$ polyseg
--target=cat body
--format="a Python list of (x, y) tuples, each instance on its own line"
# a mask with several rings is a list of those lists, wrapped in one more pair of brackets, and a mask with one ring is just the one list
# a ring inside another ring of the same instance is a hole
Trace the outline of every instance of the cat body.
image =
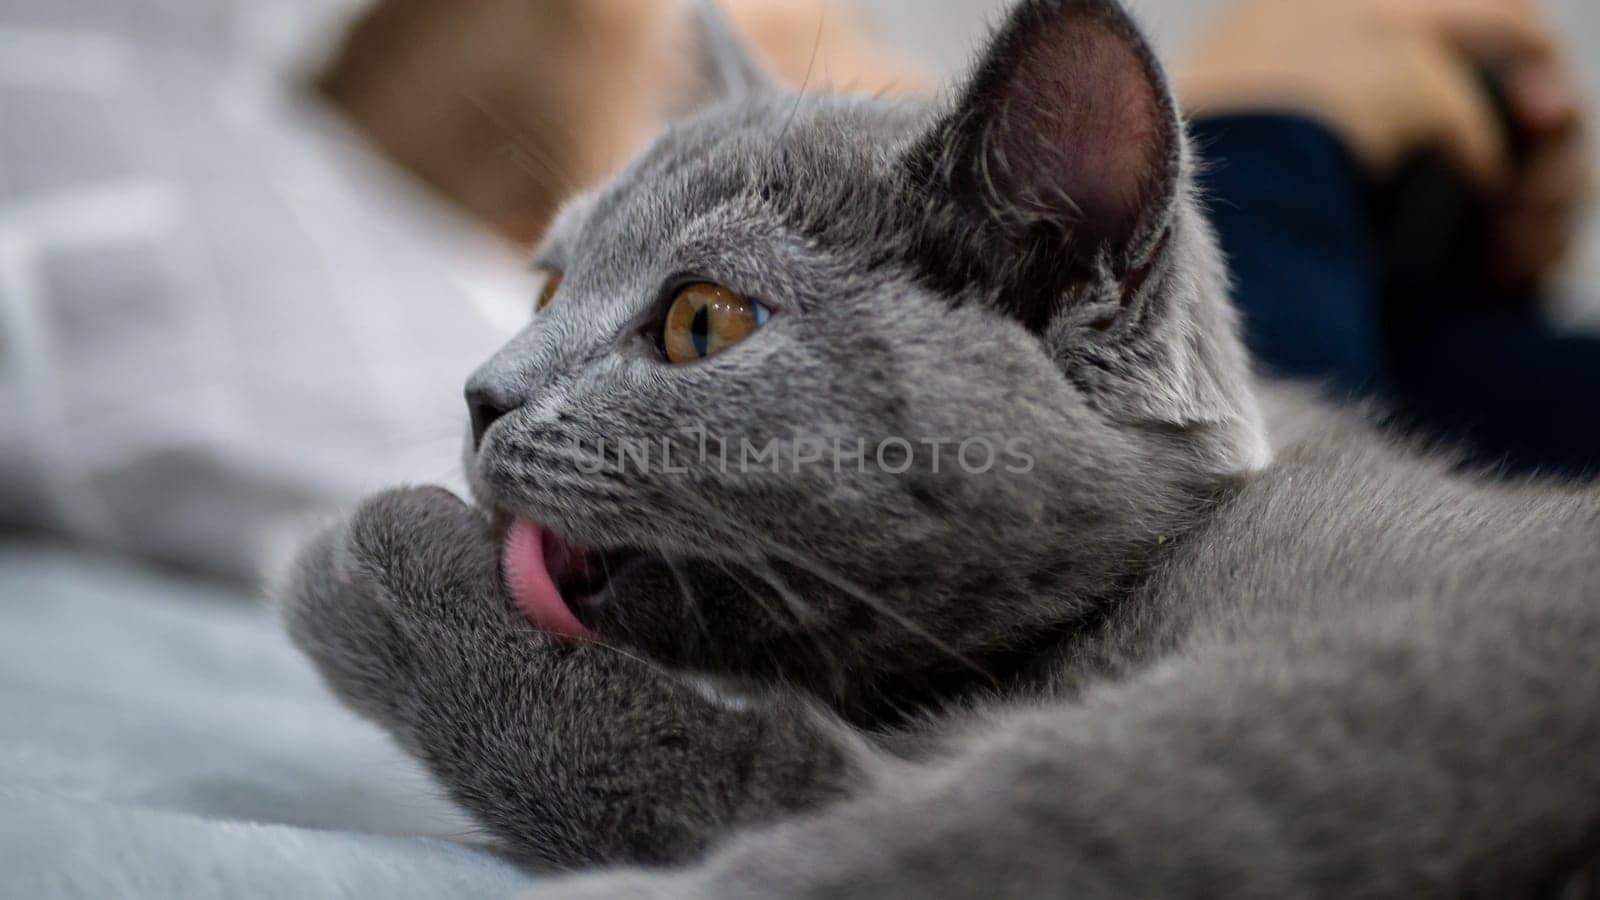
[[(1593, 486), (1491, 481), (1383, 434), (1362, 415), (1253, 378), (1236, 334), (1222, 262), (1192, 188), (1193, 162), (1161, 72), (1128, 16), (1110, 0), (1028, 0), (1012, 12), (960, 97), (940, 104), (777, 92), (707, 17), (708, 72), (728, 90), (659, 139), (609, 185), (570, 204), (552, 226), (539, 262), (565, 275), (546, 308), (468, 385), (475, 431), (465, 459), (479, 508), (432, 488), (385, 493), (307, 548), (285, 593), (290, 630), (343, 699), (390, 730), (515, 855), (563, 869), (642, 864), (553, 886), (555, 896), (1283, 896), (1543, 893), (1570, 886), (1600, 839), (1600, 495)], [(663, 357), (664, 333), (688, 283), (715, 283), (762, 302), (759, 328), (687, 365)], [(1026, 464), (971, 466), (963, 450), (999, 446)], [(650, 465), (603, 449), (628, 441), (672, 450)], [(574, 588), (575, 559), (605, 569), (598, 590)]]

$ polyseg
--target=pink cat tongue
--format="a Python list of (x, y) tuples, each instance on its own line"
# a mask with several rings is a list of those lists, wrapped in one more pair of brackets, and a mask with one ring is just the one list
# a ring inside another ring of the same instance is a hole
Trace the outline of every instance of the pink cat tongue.
[(502, 565), (505, 582), (519, 611), (540, 630), (568, 638), (586, 638), (591, 634), (573, 615), (550, 574), (546, 557), (544, 529), (536, 523), (520, 516), (511, 525), (505, 541)]

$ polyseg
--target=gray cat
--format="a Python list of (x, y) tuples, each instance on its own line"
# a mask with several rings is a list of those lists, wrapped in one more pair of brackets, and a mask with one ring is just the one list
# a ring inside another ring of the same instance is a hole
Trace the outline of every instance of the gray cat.
[(559, 273), (529, 326), (470, 381), (474, 439), (465, 459), (479, 508), (434, 488), (380, 495), (304, 552), (286, 596), (290, 630), (343, 699), (390, 730), (516, 856), (561, 869), (634, 865), (555, 884), (555, 895), (671, 897), (1219, 897), (1522, 895), (1585, 890), (1600, 836), (1600, 494), (1593, 486), (1493, 482), (1460, 474), (1450, 458), (1382, 436), (1363, 416), (1255, 381), (1237, 337), (1222, 260), (1193, 191), (1193, 157), (1159, 66), (1127, 15), (1112, 0), (1027, 0), (1009, 16), (961, 94), (943, 105), (777, 90), (708, 16), (708, 67), (724, 90), (658, 140), (610, 184), (568, 205), (538, 257)]

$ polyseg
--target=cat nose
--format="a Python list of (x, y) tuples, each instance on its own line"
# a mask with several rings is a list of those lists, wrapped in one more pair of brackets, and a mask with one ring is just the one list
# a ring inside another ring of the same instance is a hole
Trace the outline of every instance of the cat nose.
[(521, 400), (491, 386), (479, 383), (469, 383), (466, 393), (473, 438), (473, 450), (478, 450), (481, 446), (484, 435), (492, 424), (506, 414), (513, 411), (521, 405)]

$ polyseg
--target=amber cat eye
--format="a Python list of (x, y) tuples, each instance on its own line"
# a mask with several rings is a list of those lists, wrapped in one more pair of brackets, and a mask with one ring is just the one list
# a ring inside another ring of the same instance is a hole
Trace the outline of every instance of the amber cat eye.
[(557, 271), (546, 271), (544, 280), (537, 297), (535, 305), (535, 311), (541, 311), (550, 304), (555, 297), (561, 285), (563, 278), (562, 273)]
[(746, 338), (766, 322), (770, 312), (763, 305), (718, 285), (707, 283), (693, 283), (680, 288), (668, 310), (662, 332), (662, 348), (668, 360), (674, 363), (687, 363), (708, 357)]

